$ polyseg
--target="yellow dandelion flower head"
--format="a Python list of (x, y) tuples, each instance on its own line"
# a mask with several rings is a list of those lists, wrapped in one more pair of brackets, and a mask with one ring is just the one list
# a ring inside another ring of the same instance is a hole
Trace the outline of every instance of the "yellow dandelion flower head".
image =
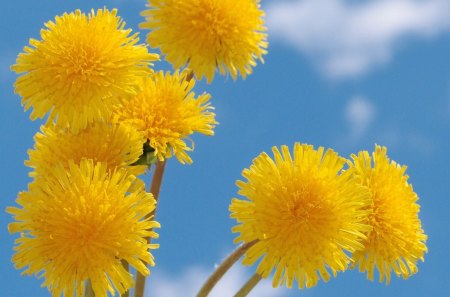
[(195, 84), (195, 79), (186, 80), (187, 72), (180, 73), (176, 71), (173, 75), (160, 71), (152, 77), (145, 80), (143, 84), (143, 90), (136, 96), (130, 100), (125, 101), (115, 109), (115, 121), (129, 125), (143, 134), (144, 139), (148, 140), (150, 145), (155, 151), (155, 155), (160, 161), (175, 155), (181, 163), (193, 163), (187, 152), (193, 150), (193, 141), (191, 147), (185, 142), (192, 133), (197, 132), (207, 135), (213, 135), (216, 123), (213, 108), (209, 102), (210, 94), (204, 93), (196, 98), (192, 90)]
[(252, 67), (256, 66), (257, 59), (263, 62), (262, 56), (267, 53), (266, 49), (268, 45), (266, 30), (263, 19), (264, 13), (260, 8), (259, 0), (172, 0), (148, 0), (148, 9), (141, 14), (147, 19), (140, 27), (151, 30), (147, 37), (147, 41), (153, 48), (160, 48), (166, 59), (176, 68), (180, 68), (186, 65), (193, 70), (199, 79), (206, 77), (210, 83), (217, 68), (222, 75), (230, 73), (234, 80), (239, 74), (244, 78), (252, 72)]
[(138, 160), (143, 151), (141, 134), (135, 130), (123, 125), (113, 124), (102, 122), (97, 122), (90, 125), (85, 129), (76, 134), (66, 128), (62, 128), (54, 125), (42, 126), (41, 131), (34, 136), (35, 144), (34, 149), (28, 151), (29, 160), (24, 163), (35, 170), (30, 174), (35, 177), (45, 175), (52, 171), (55, 166), (60, 165), (68, 168), (70, 160), (78, 164), (85, 158), (91, 159), (95, 162), (101, 162), (105, 163), (109, 170), (126, 167), (130, 174), (138, 175), (143, 173), (147, 168), (144, 166), (129, 166)]
[(373, 229), (368, 233), (364, 249), (354, 253), (353, 257), (355, 261), (354, 267), (359, 263), (359, 270), (367, 273), (369, 279), (373, 280), (375, 266), (379, 272), (379, 281), (389, 283), (391, 278), (391, 271), (405, 279), (418, 271), (416, 264), (419, 259), (423, 261), (427, 248), (425, 244), (427, 237), (424, 233), (418, 215), (420, 207), (417, 203), (418, 197), (408, 182), (408, 177), (405, 173), (407, 166), (401, 166), (388, 158), (386, 148), (376, 145), (375, 151), (371, 155), (366, 151), (360, 152), (356, 155), (352, 155), (353, 162), (351, 165), (350, 170), (361, 183), (370, 189), (371, 198), (369, 222)]
[(287, 146), (282, 146), (281, 151), (276, 147), (272, 148), (274, 159), (263, 153), (254, 159), (252, 165), (241, 173), (248, 181), (237, 181), (240, 195), (245, 196), (245, 200), (234, 198), (230, 204), (231, 217), (236, 219), (239, 224), (232, 228), (233, 232), (240, 233), (235, 242), (256, 242), (246, 253), (243, 264), (251, 265), (261, 258), (256, 272), (267, 278), (274, 269), (273, 287), (285, 284), (290, 288), (296, 279), (299, 288), (315, 286), (321, 277), (326, 282), (330, 277), (330, 272), (335, 276), (338, 271), (345, 271), (351, 258), (346, 254), (363, 248), (361, 242), (369, 227), (366, 223), (368, 212), (365, 208), (369, 202), (367, 189), (358, 184), (348, 173), (339, 173), (346, 161), (331, 150), (324, 151), (323, 146), (316, 150), (310, 145), (295, 143), (292, 157)]
[(13, 71), (22, 74), (15, 83), (16, 92), (23, 97), (22, 103), (27, 111), (32, 106), (31, 120), (44, 117), (47, 113), (59, 123), (65, 126), (68, 122), (75, 133), (95, 120), (107, 117), (111, 112), (111, 105), (115, 103), (118, 96), (132, 95), (136, 93), (137, 87), (136, 78), (148, 74), (150, 62), (158, 59), (158, 55), (150, 54), (145, 45), (136, 45), (139, 40), (137, 33), (131, 35), (131, 29), (125, 29), (125, 24), (117, 14), (117, 10), (99, 9), (96, 14), (94, 10), (87, 16), (78, 10), (56, 17), (54, 22), (50, 21), (45, 24), (46, 28), (40, 31), (42, 40), (30, 39), (30, 46), (26, 46), (23, 53), (19, 54), (15, 65), (11, 66)]
[(148, 250), (159, 246), (154, 244), (148, 245), (146, 237), (156, 238), (158, 235), (151, 229), (159, 227), (158, 223), (152, 220), (150, 214), (155, 208), (155, 201), (152, 195), (145, 192), (144, 187), (132, 187), (134, 176), (127, 174), (124, 169), (110, 172), (104, 163), (98, 163), (94, 165), (94, 161), (85, 159), (78, 165), (71, 162), (68, 169), (61, 166), (55, 167), (51, 174), (47, 175), (31, 186), (28, 191), (20, 193), (17, 202), (21, 208), (11, 207), (6, 210), (14, 216), (15, 221), (8, 226), (11, 233), (20, 233), (21, 237), (16, 240), (15, 253), (13, 260), (17, 269), (24, 269), (24, 274), (34, 274), (46, 279), (42, 285), (48, 287), (53, 296), (82, 297), (85, 281), (90, 279), (96, 297), (105, 297), (113, 295), (116, 289), (121, 295), (133, 285), (132, 275), (122, 266), (121, 261), (126, 261), (144, 275), (150, 274), (146, 264), (154, 265), (154, 258)]

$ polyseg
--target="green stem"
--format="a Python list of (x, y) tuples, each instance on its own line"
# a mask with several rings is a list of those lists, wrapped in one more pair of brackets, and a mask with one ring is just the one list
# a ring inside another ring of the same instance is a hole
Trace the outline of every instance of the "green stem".
[(230, 254), (215, 270), (204, 284), (197, 295), (197, 297), (206, 297), (214, 287), (217, 283), (223, 276), (231, 267), (235, 262), (237, 262), (246, 251), (257, 242), (257, 240), (241, 245)]
[(258, 273), (255, 273), (244, 285), (234, 296), (235, 297), (246, 297), (259, 282), (262, 278)]
[[(153, 195), (155, 200), (158, 201), (161, 186), (166, 162), (165, 160), (163, 161), (157, 161), (155, 165), (155, 171), (153, 175), (150, 191)], [(140, 273), (137, 270), (136, 275), (136, 279), (134, 293), (134, 297), (143, 297), (145, 288), (145, 276)], [(155, 217), (157, 206), (149, 215), (149, 217)], [(148, 243), (151, 244), (151, 238), (147, 238)]]

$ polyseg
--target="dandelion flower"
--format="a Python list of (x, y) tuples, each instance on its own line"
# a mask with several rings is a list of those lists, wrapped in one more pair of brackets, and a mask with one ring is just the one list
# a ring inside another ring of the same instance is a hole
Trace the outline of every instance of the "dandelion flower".
[(256, 272), (266, 279), (274, 269), (273, 287), (285, 284), (290, 288), (296, 279), (299, 288), (315, 286), (320, 278), (328, 282), (331, 273), (335, 276), (338, 271), (345, 271), (351, 258), (345, 253), (364, 248), (362, 242), (369, 227), (366, 223), (368, 212), (365, 208), (369, 202), (367, 189), (358, 184), (348, 173), (339, 173), (346, 161), (331, 150), (324, 151), (322, 147), (316, 150), (312, 146), (296, 143), (294, 147), (292, 158), (287, 146), (282, 146), (280, 151), (277, 147), (273, 148), (274, 159), (263, 153), (254, 159), (250, 168), (244, 170), (242, 174), (247, 181), (238, 181), (239, 194), (247, 198), (243, 200), (234, 198), (230, 204), (231, 217), (236, 219), (239, 224), (232, 228), (233, 232), (241, 233), (234, 241), (248, 243), (257, 240), (246, 253), (242, 264), (251, 265), (261, 258)]
[(121, 260), (126, 261), (144, 275), (150, 274), (146, 264), (154, 265), (154, 258), (148, 250), (159, 247), (154, 244), (148, 245), (146, 237), (156, 238), (157, 234), (152, 229), (160, 226), (149, 216), (156, 206), (152, 195), (145, 192), (145, 188), (131, 188), (134, 177), (121, 170), (110, 172), (104, 162), (94, 165), (93, 161), (84, 159), (79, 165), (71, 162), (68, 169), (58, 166), (53, 169), (51, 174), (45, 176), (31, 186), (28, 191), (20, 193), (17, 202), (22, 208), (10, 207), (7, 211), (13, 215), (16, 220), (8, 226), (11, 233), (20, 233), (21, 237), (16, 240), (15, 254), (12, 259), (17, 269), (24, 269), (24, 274), (34, 274), (45, 279), (43, 285), (51, 291), (52, 296), (81, 297), (84, 290), (85, 281), (90, 280), (96, 297), (106, 297), (114, 294), (115, 290), (122, 294), (133, 286), (132, 275), (122, 267)]
[(60, 164), (67, 168), (71, 160), (78, 165), (83, 158), (92, 159), (95, 163), (100, 162), (105, 163), (109, 170), (113, 170), (117, 168), (125, 168), (132, 174), (137, 175), (141, 174), (146, 170), (146, 166), (130, 166), (137, 161), (142, 153), (142, 136), (138, 132), (123, 125), (111, 124), (103, 122), (98, 122), (91, 125), (77, 134), (73, 133), (68, 129), (52, 125), (41, 127), (41, 131), (34, 136), (35, 146), (33, 150), (28, 150), (29, 160), (24, 163), (35, 170), (30, 174), (35, 177), (45, 175), (52, 171), (54, 167)]
[(136, 45), (139, 40), (137, 33), (130, 35), (131, 29), (125, 29), (125, 23), (116, 15), (118, 10), (99, 9), (96, 14), (94, 10), (87, 16), (78, 10), (69, 14), (65, 13), (61, 16), (57, 16), (54, 22), (50, 21), (45, 24), (46, 28), (40, 31), (42, 40), (30, 39), (30, 46), (26, 46), (23, 53), (19, 54), (16, 64), (12, 66), (12, 70), (21, 75), (15, 83), (16, 92), (23, 97), (22, 103), (27, 111), (32, 106), (31, 119), (43, 118), (46, 114), (50, 114), (50, 118), (56, 118), (58, 124), (65, 127), (68, 123), (75, 133), (95, 120), (106, 118), (111, 112), (111, 106), (116, 103), (118, 96), (134, 95), (138, 89), (137, 78), (148, 75), (150, 62), (156, 60), (159, 56), (149, 53), (145, 45)]
[(188, 0), (184, 1), (162, 0), (148, 0), (148, 9), (141, 14), (147, 19), (140, 27), (151, 30), (147, 37), (147, 41), (153, 48), (160, 48), (162, 53), (166, 55), (165, 59), (177, 69), (186, 66), (192, 69), (199, 79), (206, 77), (209, 83), (213, 80), (215, 70), (218, 69), (221, 75), (230, 73), (234, 80), (239, 74), (244, 78), (252, 72), (252, 67), (256, 66), (257, 59), (263, 62), (262, 56), (267, 53), (266, 49), (268, 45), (266, 30), (263, 19), (264, 13), (260, 8), (260, 0)]
[(162, 72), (158, 72), (151, 78), (145, 79), (142, 92), (132, 99), (124, 102), (115, 109), (115, 120), (121, 123), (128, 124), (143, 134), (144, 139), (148, 139), (150, 146), (155, 150), (154, 154), (160, 161), (175, 155), (181, 163), (193, 163), (187, 152), (192, 150), (194, 146), (188, 146), (185, 141), (194, 131), (207, 135), (214, 135), (213, 129), (216, 123), (213, 108), (209, 103), (210, 95), (205, 93), (196, 98), (192, 90), (195, 84), (194, 78), (188, 81), (186, 77), (186, 72), (180, 74), (176, 72), (172, 75)]
[(417, 203), (418, 197), (414, 191), (405, 174), (406, 166), (401, 166), (388, 158), (385, 147), (381, 147), (377, 145), (371, 157), (367, 151), (363, 151), (356, 155), (352, 155), (353, 163), (350, 170), (359, 181), (370, 190), (371, 198), (369, 223), (373, 228), (368, 234), (364, 249), (354, 253), (353, 257), (355, 261), (354, 267), (359, 263), (359, 270), (367, 273), (369, 279), (373, 280), (375, 266), (379, 272), (379, 281), (389, 283), (391, 278), (391, 271), (405, 279), (418, 271), (416, 264), (419, 259), (424, 261), (424, 253), (428, 251), (425, 243), (427, 237), (424, 233), (418, 215), (420, 207)]

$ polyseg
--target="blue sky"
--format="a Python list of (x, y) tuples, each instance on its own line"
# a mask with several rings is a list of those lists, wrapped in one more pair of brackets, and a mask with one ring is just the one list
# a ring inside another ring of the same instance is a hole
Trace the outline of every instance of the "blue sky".
[[(192, 296), (216, 264), (233, 249), (231, 227), (236, 223), (229, 218), (228, 205), (237, 194), (235, 182), (254, 157), (276, 145), (291, 145), (296, 141), (333, 148), (345, 157), (360, 150), (372, 150), (375, 143), (387, 146), (390, 158), (408, 166), (410, 181), (420, 198), (422, 225), (429, 238), (427, 242), (429, 250), (424, 263), (419, 263), (419, 273), (408, 280), (394, 279), (389, 286), (366, 280), (364, 275), (351, 270), (326, 283), (320, 282), (317, 287), (305, 290), (270, 289), (270, 282), (262, 282), (251, 296), (257, 297), (282, 296), (450, 296), (450, 215), (450, 58), (450, 0), (380, 0), (374, 1), (315, 0), (261, 1), (267, 13), (270, 47), (264, 64), (256, 67), (253, 75), (235, 82), (230, 78), (217, 76), (212, 84), (198, 83), (195, 91), (211, 93), (219, 124), (214, 137), (195, 136), (194, 165), (187, 166), (170, 159), (165, 175), (157, 217), (162, 225), (159, 242), (162, 248), (155, 252), (157, 265), (152, 271), (146, 297)], [(139, 14), (144, 8), (145, 0), (80, 1), (20, 0), (0, 3), (0, 79), (2, 122), (0, 126), (3, 167), (1, 171), (0, 210), (13, 205), (18, 192), (25, 189), (28, 182), (28, 170), (23, 164), (41, 122), (31, 122), (20, 104), (20, 98), (13, 93), (14, 74), (8, 69), (30, 37), (37, 38), (43, 23), (62, 13), (79, 8), (85, 11), (100, 7), (117, 8), (129, 26), (135, 30), (143, 19)], [(0, 214), (0, 273), (1, 296), (21, 297), (30, 296), (42, 297), (50, 295), (35, 277), (25, 277), (13, 268), (11, 261), (14, 236), (8, 235), (6, 227), (12, 218), (2, 210)], [(222, 285), (212, 296), (231, 296), (256, 268), (239, 266), (228, 274)], [(167, 64), (158, 62), (156, 69), (167, 69)]]

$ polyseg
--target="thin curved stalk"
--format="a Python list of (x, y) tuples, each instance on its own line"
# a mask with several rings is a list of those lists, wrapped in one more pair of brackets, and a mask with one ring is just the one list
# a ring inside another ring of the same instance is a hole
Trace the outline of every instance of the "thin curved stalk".
[(206, 297), (214, 287), (217, 283), (223, 276), (231, 267), (235, 262), (237, 262), (246, 251), (257, 242), (256, 240), (249, 243), (246, 243), (240, 246), (231, 253), (215, 270), (204, 284), (198, 293), (196, 297)]
[(262, 278), (258, 273), (255, 273), (244, 285), (234, 296), (235, 297), (246, 297), (259, 282)]
[[(157, 161), (151, 184), (150, 191), (153, 195), (155, 200), (158, 201), (161, 186), (164, 172), (166, 163), (165, 159), (164, 161)], [(145, 281), (146, 277), (137, 271), (136, 274), (136, 279), (134, 293), (134, 297), (143, 297), (145, 288)], [(152, 212), (148, 215), (155, 217), (157, 206)], [(147, 238), (148, 243), (151, 244), (151, 238)]]

